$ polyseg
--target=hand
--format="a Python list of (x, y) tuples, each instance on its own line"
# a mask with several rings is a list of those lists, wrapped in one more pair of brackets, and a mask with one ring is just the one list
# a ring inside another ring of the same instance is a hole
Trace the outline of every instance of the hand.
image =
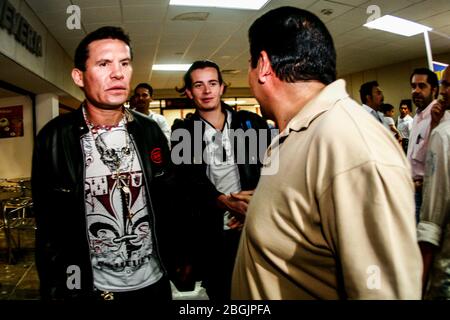
[(227, 195), (221, 194), (217, 199), (217, 203), (219, 207), (223, 209), (231, 212), (235, 214), (245, 215), (248, 207), (248, 203), (246, 201), (238, 199), (235, 197), (230, 196), (232, 195)]
[(246, 217), (241, 215), (240, 217), (244, 219), (240, 220), (237, 216), (233, 215), (227, 224), (230, 229), (235, 229), (240, 230), (243, 228), (245, 218)]
[(434, 104), (431, 110), (431, 119), (432, 117), (431, 124), (431, 130), (433, 130), (440, 122), (445, 112), (445, 106), (442, 100), (440, 100), (435, 104)]
[(255, 190), (248, 190), (246, 191), (242, 191), (238, 193), (232, 193), (230, 194), (232, 198), (246, 202), (247, 204), (250, 202), (252, 195), (253, 197), (254, 191)]

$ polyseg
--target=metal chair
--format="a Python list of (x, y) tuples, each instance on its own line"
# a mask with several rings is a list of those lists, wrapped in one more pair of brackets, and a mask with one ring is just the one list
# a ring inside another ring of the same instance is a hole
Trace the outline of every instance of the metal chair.
[[(14, 250), (21, 250), (21, 244), (20, 237), (22, 231), (29, 230), (36, 230), (36, 225), (33, 210), (33, 203), (31, 197), (21, 197), (7, 200), (3, 204), (3, 228), (7, 245), (8, 257), (8, 264), (14, 263), (17, 261), (14, 255)], [(14, 235), (15, 232), (16, 238)]]

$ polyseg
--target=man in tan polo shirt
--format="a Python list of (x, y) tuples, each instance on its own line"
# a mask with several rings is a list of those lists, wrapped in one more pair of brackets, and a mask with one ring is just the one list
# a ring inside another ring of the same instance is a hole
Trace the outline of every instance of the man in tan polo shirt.
[(413, 188), (409, 165), (401, 148), (392, 135), (347, 95), (344, 80), (336, 80), (336, 55), (332, 39), (324, 24), (314, 15), (307, 11), (291, 7), (282, 7), (271, 11), (254, 22), (249, 31), (251, 58), (249, 72), (249, 82), (253, 93), (259, 102), (264, 115), (275, 121), (281, 132), (268, 149), (260, 181), (250, 203), (234, 270), (232, 299), (420, 299), (422, 264), (415, 231)]

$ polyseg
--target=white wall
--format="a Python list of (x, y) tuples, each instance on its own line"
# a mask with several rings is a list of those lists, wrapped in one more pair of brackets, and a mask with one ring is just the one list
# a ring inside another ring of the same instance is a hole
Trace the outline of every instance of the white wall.
[(32, 107), (31, 98), (24, 96), (18, 96), (16, 97), (6, 98), (0, 99), (0, 108), (3, 107), (19, 105), (23, 105), (23, 118), (24, 136), (11, 138), (0, 138), (0, 179), (5, 178), (16, 178), (31, 177), (31, 166), (33, 142), (32, 113)]

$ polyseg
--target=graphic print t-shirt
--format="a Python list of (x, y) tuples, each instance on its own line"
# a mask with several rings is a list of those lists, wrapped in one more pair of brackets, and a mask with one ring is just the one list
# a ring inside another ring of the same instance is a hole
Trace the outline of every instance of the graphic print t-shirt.
[(108, 291), (123, 291), (136, 290), (157, 282), (162, 276), (160, 265), (153, 246), (152, 223), (147, 205), (142, 171), (133, 145), (124, 124), (123, 122), (118, 127), (87, 134), (82, 139), (85, 153), (86, 165), (85, 196), (87, 227), (94, 278), (94, 284), (97, 289)]

